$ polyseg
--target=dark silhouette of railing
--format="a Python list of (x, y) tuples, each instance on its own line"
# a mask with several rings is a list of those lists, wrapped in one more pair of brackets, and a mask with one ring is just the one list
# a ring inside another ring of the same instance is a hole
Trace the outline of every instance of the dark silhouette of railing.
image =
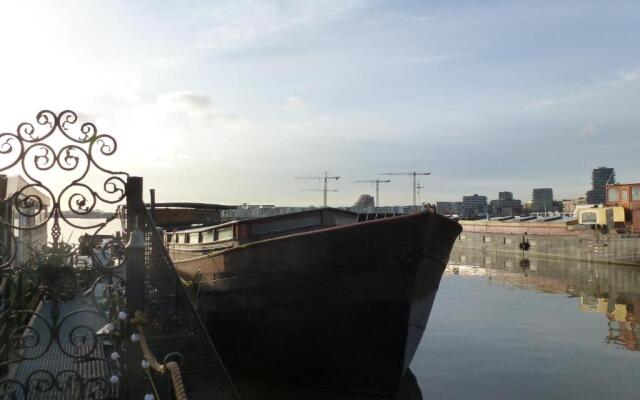
[[(239, 395), (209, 335), (196, 311), (187, 288), (176, 272), (175, 267), (165, 248), (162, 238), (150, 214), (144, 206), (137, 209), (138, 225), (144, 234), (144, 308), (143, 312), (145, 337), (153, 354), (164, 366), (172, 361), (178, 362), (187, 397), (191, 399), (238, 399)], [(164, 375), (152, 374), (159, 397), (164, 398), (174, 392), (168, 371)]]

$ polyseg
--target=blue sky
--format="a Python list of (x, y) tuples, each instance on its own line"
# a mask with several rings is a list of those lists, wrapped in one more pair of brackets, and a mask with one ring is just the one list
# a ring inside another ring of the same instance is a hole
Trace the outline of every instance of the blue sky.
[[(376, 178), (378, 173), (409, 170), (431, 171), (432, 175), (423, 179), (422, 201), (459, 200), (463, 194), (481, 193), (496, 199), (498, 191), (510, 190), (523, 200), (530, 198), (532, 187), (553, 187), (557, 198), (580, 196), (588, 189), (591, 169), (603, 165), (615, 167), (620, 181), (640, 181), (638, 125), (640, 121), (640, 3), (629, 1), (488, 1), (370, 1), (222, 1), (2, 2), (0, 12), (0, 129), (8, 132), (43, 108), (72, 108), (120, 140), (116, 167), (144, 177), (146, 188), (155, 187), (159, 201), (195, 201), (297, 205), (319, 204), (322, 194), (298, 190), (319, 187), (314, 181), (295, 181), (292, 177), (327, 170), (342, 177), (330, 195), (330, 205), (349, 205), (362, 193), (374, 193), (373, 187), (353, 180)], [(381, 189), (382, 205), (411, 203), (410, 178), (396, 177)]]

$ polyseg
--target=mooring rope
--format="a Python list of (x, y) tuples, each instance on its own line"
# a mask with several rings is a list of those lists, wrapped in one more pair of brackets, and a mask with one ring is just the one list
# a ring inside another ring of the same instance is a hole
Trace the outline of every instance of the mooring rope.
[(164, 365), (157, 361), (149, 346), (145, 336), (143, 326), (146, 321), (141, 311), (135, 311), (135, 317), (131, 320), (131, 324), (137, 328), (140, 346), (142, 350), (144, 358), (146, 359), (150, 367), (160, 374), (164, 374), (168, 371), (171, 378), (177, 400), (188, 400), (181, 375), (179, 364), (174, 361), (170, 361), (165, 364)]

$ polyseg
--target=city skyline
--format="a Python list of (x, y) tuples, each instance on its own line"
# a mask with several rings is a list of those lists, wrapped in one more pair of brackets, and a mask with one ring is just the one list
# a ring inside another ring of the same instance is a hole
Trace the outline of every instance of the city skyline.
[[(640, 55), (630, 51), (640, 44), (636, 29), (640, 19), (640, 5), (632, 2), (544, 1), (533, 7), (526, 3), (497, 1), (448, 3), (354, 1), (340, 2), (192, 2), (93, 2), (81, 8), (72, 2), (19, 2), (3, 4), (0, 14), (0, 47), (4, 61), (0, 78), (0, 131), (11, 132), (19, 122), (32, 121), (40, 108), (73, 109), (118, 140), (119, 150), (114, 160), (117, 168), (145, 178), (145, 188), (155, 188), (158, 201), (194, 201), (236, 204), (245, 202), (290, 205), (318, 204), (318, 197), (292, 182), (291, 177), (314, 171), (328, 170), (344, 178), (329, 197), (329, 206), (350, 205), (366, 188), (348, 181), (379, 178), (386, 171), (428, 170), (433, 174), (420, 180), (422, 201), (454, 200), (470, 193), (494, 193), (509, 189), (517, 199), (527, 199), (532, 187), (552, 187), (558, 199), (579, 196), (590, 184), (589, 170), (598, 165), (612, 165), (618, 172), (617, 181), (632, 182), (640, 180), (634, 145), (640, 120), (634, 106), (640, 102)], [(398, 177), (381, 188), (382, 204), (411, 204), (411, 179)]]

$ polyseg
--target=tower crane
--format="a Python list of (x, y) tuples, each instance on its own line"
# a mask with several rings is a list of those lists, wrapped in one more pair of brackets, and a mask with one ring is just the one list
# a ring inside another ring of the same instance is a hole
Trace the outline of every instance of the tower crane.
[(413, 199), (413, 206), (417, 206), (416, 199), (417, 185), (416, 180), (416, 176), (421, 175), (429, 175), (432, 173), (428, 172), (418, 172), (412, 171), (414, 172), (392, 172), (381, 174), (382, 175), (407, 175), (412, 177)]
[(337, 180), (341, 178), (338, 176), (334, 176), (330, 174), (326, 171), (324, 171), (322, 176), (312, 176), (314, 175), (294, 177), (294, 179), (312, 179), (323, 180), (323, 189), (305, 189), (304, 191), (323, 191), (323, 207), (327, 207), (327, 192), (331, 191), (332, 192), (336, 192), (336, 189), (328, 189), (328, 180)]
[(384, 180), (374, 179), (372, 180), (358, 180), (353, 182), (356, 183), (370, 183), (375, 184), (376, 191), (376, 195), (374, 203), (374, 206), (379, 207), (380, 207), (379, 194), (379, 184), (382, 183), (387, 183), (391, 181), (389, 180)]
[(420, 202), (420, 192), (424, 187), (419, 181), (416, 185), (417, 195), (417, 202)]

